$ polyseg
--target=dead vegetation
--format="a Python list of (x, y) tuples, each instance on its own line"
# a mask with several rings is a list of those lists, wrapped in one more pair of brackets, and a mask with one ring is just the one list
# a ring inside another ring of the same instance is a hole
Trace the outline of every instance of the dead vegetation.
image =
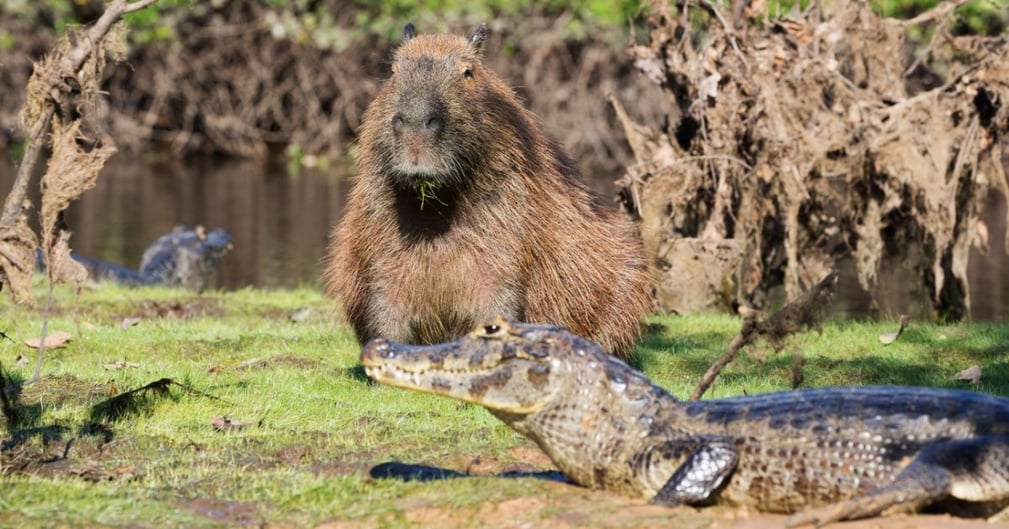
[[(650, 43), (629, 50), (638, 69), (663, 90), (666, 100), (665, 124), (645, 127), (628, 118), (614, 101), (636, 158), (621, 182), (626, 203), (639, 219), (662, 308), (679, 311), (736, 305), (767, 306), (772, 289), (781, 285), (790, 300), (845, 261), (851, 261), (860, 286), (871, 293), (893, 268), (907, 267), (915, 281), (925, 285), (934, 315), (955, 321), (969, 314), (970, 302), (966, 271), (972, 246), (986, 251), (989, 243), (980, 212), (990, 189), (1009, 195), (1009, 186), (1001, 162), (1001, 142), (1009, 126), (1009, 38), (957, 37), (948, 31), (951, 14), (960, 1), (949, 1), (908, 21), (878, 17), (865, 2), (842, 0), (828, 3), (813, 2), (805, 12), (778, 19), (764, 18), (759, 1), (731, 16), (707, 1), (673, 12), (666, 2), (652, 2)], [(934, 36), (924, 49), (912, 50), (905, 37), (910, 27), (933, 24)]]
[[(144, 8), (157, 0), (114, 0), (92, 26), (78, 34), (71, 29), (50, 54), (38, 62), (25, 90), (25, 103), (19, 115), (20, 126), (28, 132), (28, 141), (12, 189), (5, 201), (0, 224), (0, 286), (6, 284), (15, 302), (34, 304), (30, 280), (34, 271), (39, 240), (28, 225), (27, 211), (32, 206), (26, 193), (39, 155), (46, 148), (50, 153), (41, 182), (41, 206), (40, 213), (41, 253), (45, 261), (49, 280), (49, 301), (54, 283), (73, 282), (79, 287), (87, 278), (87, 271), (70, 257), (69, 232), (62, 222), (62, 212), (96, 183), (99, 171), (116, 149), (112, 141), (96, 124), (96, 110), (100, 102), (100, 87), (107, 58), (122, 59), (124, 52), (124, 28), (117, 24), (122, 15)], [(45, 341), (40, 341), (33, 381), (40, 378)], [(46, 336), (47, 317), (43, 317), (41, 336)]]
[[(173, 38), (137, 45), (117, 68), (109, 68), (103, 86), (108, 98), (101, 103), (99, 123), (121, 149), (140, 151), (162, 144), (177, 155), (212, 153), (257, 158), (288, 148), (307, 154), (347, 154), (365, 108), (389, 73), (388, 57), (398, 40), (363, 34), (357, 22), (366, 8), (329, 0), (324, 2), (344, 46), (317, 45), (308, 34), (275, 35), (276, 20), (305, 15), (303, 6), (273, 4), (256, 0), (194, 3), (189, 9), (180, 8)], [(619, 39), (591, 34), (575, 39), (565, 28), (572, 15), (545, 12), (533, 6), (523, 16), (493, 22), (486, 48), (488, 62), (516, 89), (525, 103), (546, 123), (548, 131), (564, 145), (587, 177), (602, 172), (600, 180), (609, 183), (632, 158), (619, 125), (603, 97), (611, 92), (637, 102), (633, 114), (640, 117), (660, 110), (661, 99), (648, 85), (648, 81), (633, 74), (633, 66), (624, 58)], [(24, 49), (13, 55), (0, 48), (0, 62), (10, 66), (0, 71), (2, 86), (23, 86), (24, 59), (44, 48), (35, 28), (24, 28), (4, 18), (0, 7), (0, 23), (8, 25)], [(418, 26), (418, 32), (452, 31), (468, 35), (476, 26), (457, 19), (450, 28)], [(0, 93), (0, 126), (7, 125), (6, 109), (20, 105), (15, 94)]]
[[(218, 151), (240, 156), (265, 157), (271, 144), (295, 143), (306, 152), (316, 153), (341, 144), (357, 121), (376, 82), (350, 56), (290, 39), (274, 38), (265, 13), (274, 11), (264, 3), (240, 1), (196, 6), (177, 28), (177, 40), (141, 47), (129, 58), (134, 67), (117, 69), (109, 85), (125, 88), (110, 94), (111, 131), (133, 149), (152, 141), (166, 142), (178, 155), (199, 151)], [(355, 10), (334, 10), (335, 15), (352, 24)]]

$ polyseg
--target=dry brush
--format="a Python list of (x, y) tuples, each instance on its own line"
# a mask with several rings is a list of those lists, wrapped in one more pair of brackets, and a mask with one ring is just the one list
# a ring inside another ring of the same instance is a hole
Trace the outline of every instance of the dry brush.
[[(1009, 128), (1009, 54), (1006, 37), (965, 37), (950, 35), (948, 20), (958, 2), (948, 2), (911, 20), (882, 18), (860, 1), (813, 2), (807, 11), (782, 18), (765, 18), (758, 1), (730, 15), (705, 0), (674, 13), (665, 1), (652, 2), (650, 43), (629, 50), (638, 69), (662, 89), (668, 105), (664, 124), (650, 127), (633, 122), (614, 100), (636, 158), (621, 181), (625, 202), (639, 219), (662, 307), (675, 311), (736, 304), (766, 306), (769, 290), (781, 284), (790, 300), (845, 260), (852, 263), (861, 287), (872, 292), (887, 262), (909, 263), (939, 316), (955, 320), (969, 314), (970, 302), (966, 271), (971, 248), (989, 245), (980, 209), (992, 188), (1009, 196), (999, 142)], [(934, 36), (925, 48), (913, 51), (906, 40), (909, 27), (934, 23)]]

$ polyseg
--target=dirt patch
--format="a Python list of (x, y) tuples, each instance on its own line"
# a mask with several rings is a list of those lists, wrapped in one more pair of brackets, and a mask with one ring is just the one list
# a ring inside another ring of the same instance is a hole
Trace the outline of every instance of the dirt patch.
[(209, 368), (208, 372), (217, 374), (231, 371), (236, 372), (240, 372), (281, 367), (304, 370), (307, 372), (315, 371), (326, 366), (318, 360), (303, 358), (291, 355), (280, 355), (278, 356), (261, 359), (255, 359), (247, 360), (232, 366), (222, 365), (216, 365)]
[(366, 476), (376, 460), (382, 456), (379, 451), (372, 450), (362, 451), (342, 454), (335, 457), (331, 456), (324, 460), (317, 460), (309, 465), (309, 469), (314, 473), (321, 476), (340, 476), (356, 474)]
[[(718, 506), (698, 509), (689, 507), (667, 508), (561, 483), (537, 482), (529, 487), (535, 490), (533, 495), (463, 507), (425, 505), (407, 508), (400, 512), (372, 519), (333, 519), (318, 525), (315, 529), (349, 529), (381, 527), (394, 521), (405, 522), (410, 526), (458, 529), (481, 527), (515, 528), (534, 527), (575, 528), (589, 527), (610, 528), (634, 528), (729, 529), (740, 528), (763, 529), (781, 529), (787, 517)], [(878, 529), (882, 527), (897, 529), (982, 529), (993, 526), (982, 520), (958, 519), (943, 515), (921, 515), (917, 516), (896, 516), (833, 524), (838, 529)]]
[(208, 518), (216, 522), (238, 526), (261, 525), (261, 518), (258, 514), (259, 508), (258, 504), (254, 502), (243, 502), (229, 501), (212, 498), (199, 498), (178, 503), (180, 507), (191, 510), (198, 515)]
[(53, 479), (74, 478), (93, 483), (108, 481), (127, 481), (139, 477), (142, 471), (135, 462), (127, 463), (117, 461), (112, 457), (111, 432), (99, 431), (94, 435), (82, 435), (72, 436), (69, 429), (56, 426), (22, 430), (15, 437), (5, 442), (2, 454), (2, 473), (17, 473)]
[[(428, 482), (435, 488), (440, 480), (499, 475), (500, 479), (527, 478), (526, 495), (462, 506), (416, 497), (403, 498), (401, 508), (390, 514), (367, 518), (334, 518), (319, 525), (315, 529), (351, 529), (381, 527), (394, 523), (405, 523), (409, 526), (455, 529), (482, 527), (509, 528), (542, 527), (569, 528), (634, 528), (731, 529), (735, 528), (782, 529), (787, 516), (725, 506), (667, 508), (605, 492), (586, 489), (554, 476), (562, 476), (544, 454), (531, 443), (527, 442), (508, 450), (517, 462), (482, 456), (457, 455), (446, 460), (446, 468), (391, 462), (372, 467), (371, 475), (375, 478)], [(841, 523), (831, 526), (840, 529), (878, 529), (882, 527), (898, 529), (980, 529), (993, 527), (988, 522), (978, 519), (963, 519), (940, 515), (902, 515)], [(371, 460), (385, 451), (378, 451), (351, 457), (357, 461)]]
[(555, 466), (545, 454), (529, 441), (508, 451), (513, 460), (505, 460), (484, 455), (470, 456), (461, 454), (447, 461), (449, 467), (464, 469), (464, 474), (472, 476), (486, 476), (503, 475), (507, 477), (513, 477), (530, 474), (542, 474), (549, 471), (556, 471)]

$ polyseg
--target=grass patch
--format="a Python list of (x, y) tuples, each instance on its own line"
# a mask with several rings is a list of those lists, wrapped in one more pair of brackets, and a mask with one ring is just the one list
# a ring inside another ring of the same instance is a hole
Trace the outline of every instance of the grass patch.
[[(13, 340), (0, 341), (0, 361), (10, 377), (23, 419), (20, 425), (6, 425), (0, 444), (0, 527), (211, 527), (256, 525), (311, 526), (326, 522), (399, 527), (436, 522), (438, 508), (494, 520), (496, 506), (517, 498), (539, 498), (540, 511), (524, 514), (530, 523), (568, 508), (561, 498), (573, 487), (542, 479), (491, 477), (507, 471), (533, 472), (550, 468), (531, 446), (479, 407), (368, 383), (358, 365), (359, 348), (349, 328), (334, 324), (333, 303), (311, 288), (280, 291), (248, 290), (200, 295), (159, 288), (128, 289), (107, 285), (75, 296), (58, 289), (49, 330), (70, 332), (74, 337), (65, 347), (46, 351), (42, 380), (29, 384), (35, 353), (21, 341), (39, 334), (42, 312), (2, 302), (4, 330)], [(877, 384), (912, 384), (966, 388), (952, 377), (966, 366), (979, 363), (985, 374), (977, 391), (1008, 395), (1006, 354), (1009, 325), (983, 324), (941, 326), (913, 323), (895, 344), (883, 347), (876, 336), (897, 329), (896, 321), (827, 323), (821, 333), (795, 335), (776, 353), (767, 343), (747, 350), (722, 375), (706, 396), (717, 397), (790, 388), (793, 354), (804, 356), (805, 386)], [(652, 317), (660, 329), (642, 339), (636, 365), (679, 397), (688, 394), (711, 362), (719, 356), (740, 327), (736, 318), (720, 315)], [(433, 481), (374, 478), (372, 468), (394, 461), (478, 475)], [(289, 316), (304, 307), (309, 314), (296, 322)], [(224, 428), (213, 426), (226, 416), (231, 422)], [(134, 326), (124, 325), (126, 318), (140, 318)], [(129, 404), (109, 410), (117, 400)]]

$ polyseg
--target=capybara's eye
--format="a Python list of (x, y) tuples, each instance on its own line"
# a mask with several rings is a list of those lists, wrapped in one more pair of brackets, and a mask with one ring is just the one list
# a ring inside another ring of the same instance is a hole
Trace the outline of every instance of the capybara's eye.
[(497, 334), (501, 329), (500, 325), (491, 324), (487, 325), (483, 328), (485, 334), (490, 335)]
[(468, 68), (464, 70), (464, 76), (467, 78), (473, 78), (474, 73), (472, 68)]

